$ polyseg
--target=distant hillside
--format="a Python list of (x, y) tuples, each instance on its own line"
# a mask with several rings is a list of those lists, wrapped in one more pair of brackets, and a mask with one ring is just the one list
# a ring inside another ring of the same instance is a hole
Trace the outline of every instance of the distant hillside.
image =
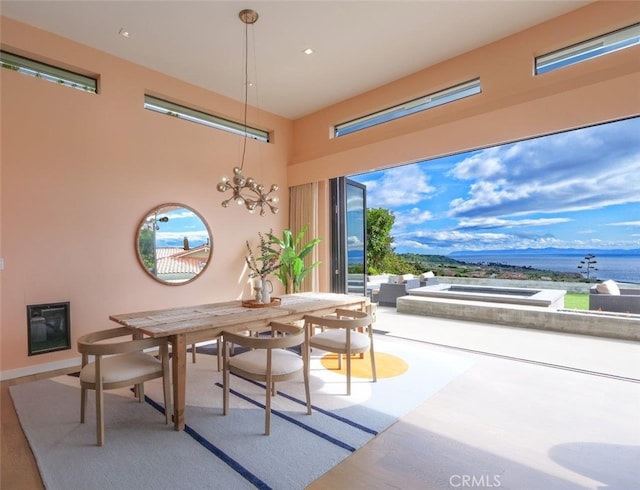
[(547, 270), (535, 269), (529, 266), (515, 266), (498, 263), (469, 263), (457, 260), (451, 256), (414, 254), (406, 253), (397, 255), (414, 266), (417, 271), (433, 271), (437, 276), (452, 277), (467, 277), (511, 279), (547, 280), (576, 282), (585, 280), (579, 272), (562, 272)]
[(506, 249), (500, 250), (476, 250), (454, 251), (446, 256), (449, 257), (479, 255), (516, 255), (520, 254), (561, 255), (585, 255), (589, 254), (602, 255), (640, 255), (640, 249), (587, 249), (565, 248), (557, 248), (549, 247), (547, 248)]

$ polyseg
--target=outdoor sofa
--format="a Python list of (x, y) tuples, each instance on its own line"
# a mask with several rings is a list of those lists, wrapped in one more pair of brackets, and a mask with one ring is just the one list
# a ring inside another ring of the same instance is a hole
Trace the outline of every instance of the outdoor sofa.
[(424, 273), (419, 276), (415, 276), (411, 274), (399, 275), (397, 276), (393, 275), (378, 277), (380, 279), (387, 279), (376, 284), (369, 282), (368, 288), (371, 292), (372, 300), (382, 306), (391, 306), (395, 307), (397, 298), (403, 296), (407, 295), (409, 290), (427, 285), (437, 284), (438, 282), (432, 272)]
[(589, 302), (589, 310), (640, 314), (640, 288), (621, 288), (613, 280), (608, 280), (590, 287)]

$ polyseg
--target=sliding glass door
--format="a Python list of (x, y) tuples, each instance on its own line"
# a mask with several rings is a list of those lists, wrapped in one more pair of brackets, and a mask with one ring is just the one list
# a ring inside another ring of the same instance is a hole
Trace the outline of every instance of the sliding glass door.
[(331, 286), (333, 292), (356, 294), (366, 294), (366, 187), (362, 184), (343, 177), (331, 180), (331, 193), (333, 214), (332, 225), (332, 268), (333, 274)]

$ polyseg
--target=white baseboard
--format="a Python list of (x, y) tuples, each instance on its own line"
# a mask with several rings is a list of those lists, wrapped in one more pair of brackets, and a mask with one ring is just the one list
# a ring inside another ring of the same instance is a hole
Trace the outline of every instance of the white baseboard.
[(77, 357), (77, 358), (37, 365), (0, 372), (0, 381), (3, 381), (31, 375), (49, 372), (72, 367), (76, 367), (80, 368), (81, 364), (81, 357)]

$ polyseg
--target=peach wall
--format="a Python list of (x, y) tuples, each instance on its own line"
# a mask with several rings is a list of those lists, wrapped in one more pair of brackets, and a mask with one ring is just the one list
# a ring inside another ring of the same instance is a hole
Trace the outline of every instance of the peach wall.
[[(277, 132), (274, 145), (249, 141), (244, 172), (263, 182), (280, 184), (281, 214), (262, 218), (235, 207), (226, 210), (219, 206), (224, 197), (214, 188), (220, 177), (240, 162), (241, 138), (235, 135), (164, 116), (143, 109), (144, 92), (153, 93), (234, 119), (243, 116), (240, 103), (3, 17), (1, 27), (3, 49), (65, 65), (100, 75), (100, 95), (94, 95), (1, 69), (1, 234), (0, 255), (6, 263), (1, 278), (1, 369), (3, 378), (66, 364), (77, 358), (75, 339), (85, 333), (115, 325), (107, 319), (110, 314), (239, 298), (246, 290), (245, 239), (257, 245), (257, 231), (279, 231), (288, 225), (286, 166), (292, 131), (291, 121), (261, 112), (259, 126)], [(144, 272), (137, 261), (134, 245), (137, 224), (147, 211), (164, 202), (181, 202), (201, 212), (213, 231), (213, 261), (202, 277), (184, 286), (171, 287), (157, 283)], [(27, 357), (26, 304), (71, 301), (72, 350)], [(250, 111), (249, 125), (257, 115)]]
[[(619, 2), (601, 1), (434, 66), (296, 121), (293, 153), (289, 171), (289, 185), (363, 172), (417, 161), (630, 116), (640, 114), (640, 45), (536, 77), (532, 75), (534, 57), (640, 21), (640, 2)], [(329, 138), (332, 126), (477, 77), (481, 78), (482, 94), (338, 138)]]

